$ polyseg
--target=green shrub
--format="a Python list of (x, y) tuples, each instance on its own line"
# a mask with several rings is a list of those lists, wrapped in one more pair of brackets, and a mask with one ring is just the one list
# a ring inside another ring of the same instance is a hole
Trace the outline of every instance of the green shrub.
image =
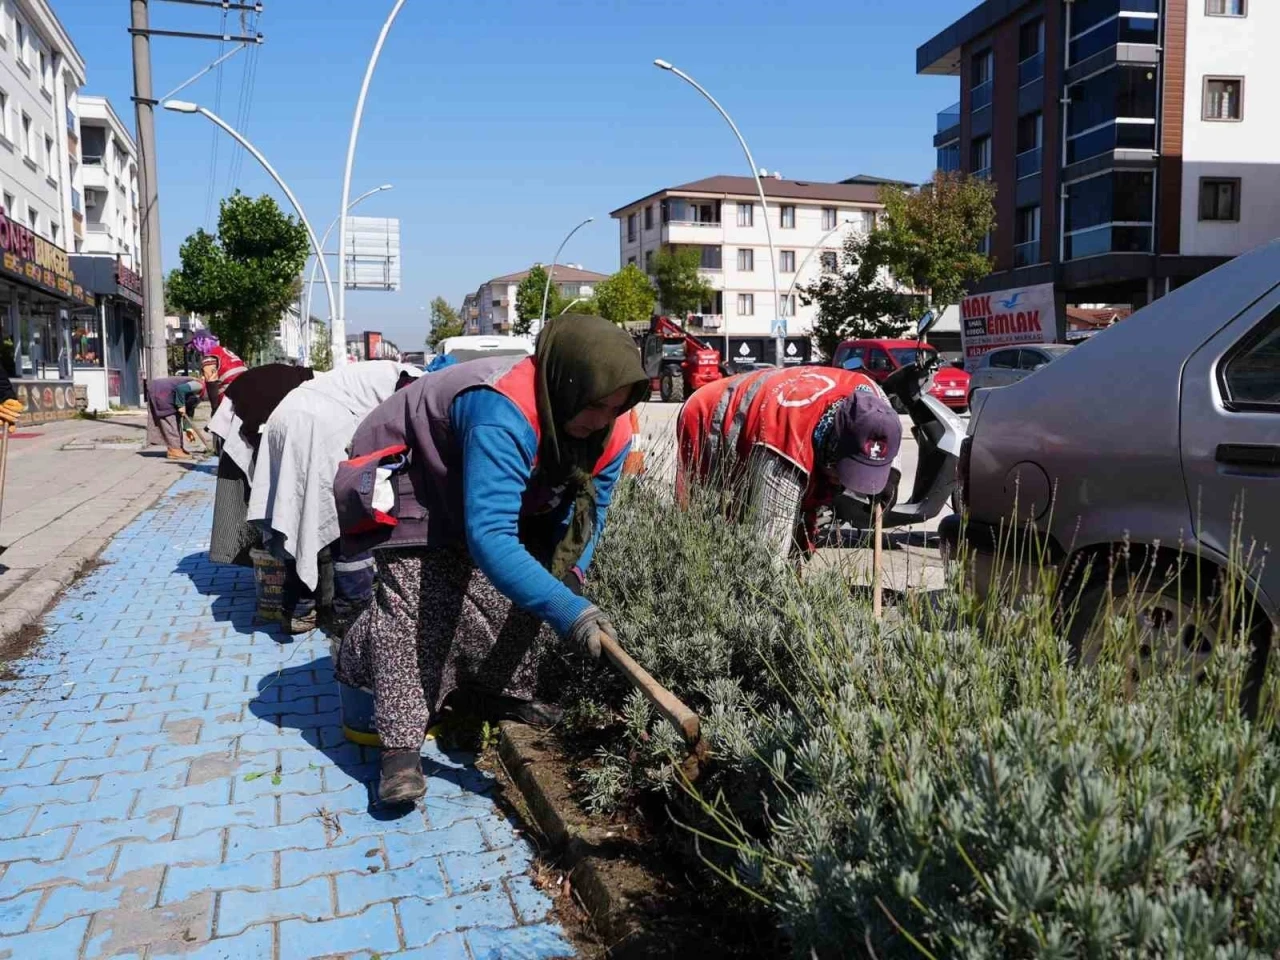
[(674, 767), (682, 745), (646, 705), (605, 670), (583, 674), (579, 696), (609, 704), (622, 716), (585, 779), (591, 803), (603, 810), (648, 791), (658, 791), (699, 813), (688, 824), (712, 868), (771, 907), (799, 956), (1109, 957), (1113, 956), (1262, 957), (1280, 952), (1280, 769), (1273, 670), (1268, 672), (1257, 717), (1247, 721), (1236, 708), (1250, 658), (1245, 641), (1214, 651), (1199, 681), (1177, 670), (1134, 680), (1137, 611), (1118, 611), (1110, 628), (1113, 641), (1089, 670), (1072, 667), (1046, 595), (972, 614), (974, 603), (957, 579), (933, 605), (912, 604), (891, 627), (876, 623), (837, 575), (797, 576), (775, 566), (747, 530), (720, 522), (712, 495), (700, 495), (686, 511), (643, 483), (620, 488), (592, 574), (591, 595), (618, 621), (621, 641), (634, 657), (701, 714), (716, 766), (694, 789), (683, 787)]

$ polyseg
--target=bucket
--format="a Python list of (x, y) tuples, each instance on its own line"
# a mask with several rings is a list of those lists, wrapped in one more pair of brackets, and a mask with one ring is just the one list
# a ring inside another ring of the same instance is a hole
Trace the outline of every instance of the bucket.
[(262, 622), (280, 621), (286, 570), (285, 565), (276, 559), (267, 551), (260, 548), (254, 548), (249, 551), (253, 565), (257, 604), (256, 611), (257, 619)]
[(343, 734), (347, 740), (363, 746), (380, 747), (381, 742), (376, 729), (374, 717), (375, 700), (372, 692), (365, 689), (349, 686), (339, 681), (340, 709)]

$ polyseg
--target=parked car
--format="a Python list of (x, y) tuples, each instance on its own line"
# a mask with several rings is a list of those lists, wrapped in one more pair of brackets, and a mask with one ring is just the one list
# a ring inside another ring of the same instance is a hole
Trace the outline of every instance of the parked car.
[(976, 360), (970, 370), (970, 380), (968, 390), (968, 402), (972, 406), (974, 391), (983, 388), (1005, 386), (1020, 381), (1072, 349), (1072, 345), (1060, 344), (1027, 344), (992, 350)]
[(534, 348), (532, 341), (528, 337), (501, 335), (469, 335), (445, 338), (437, 344), (437, 351), (441, 354), (455, 356), (459, 362), (484, 357), (519, 355), (525, 356), (532, 355)]
[(1280, 241), (1230, 261), (1068, 351), (1028, 380), (977, 393), (957, 472), (964, 517), (946, 517), (939, 531), (945, 556), (955, 558), (963, 537), (973, 564), (973, 584), (981, 594), (996, 579), (1014, 589), (1036, 589), (1027, 569), (1009, 559), (1042, 556), (1059, 573), (1058, 602), (1070, 648), (1086, 661), (1099, 649), (1109, 597), (1131, 602), (1142, 614), (1143, 654), (1157, 661), (1199, 662), (1234, 624), (1212, 613), (1228, 570), (1240, 571), (1245, 612), (1249, 614), (1258, 670), (1280, 621), (1280, 369)]
[[(937, 363), (937, 350), (926, 343), (919, 347), (916, 340), (900, 339), (863, 339), (845, 341), (840, 344), (832, 358), (832, 366), (842, 367), (856, 356), (862, 361), (861, 371), (880, 383), (897, 370), (917, 360), (917, 348), (931, 363)], [(969, 375), (966, 371), (949, 366), (938, 366), (929, 393), (952, 409), (963, 410), (968, 406)]]

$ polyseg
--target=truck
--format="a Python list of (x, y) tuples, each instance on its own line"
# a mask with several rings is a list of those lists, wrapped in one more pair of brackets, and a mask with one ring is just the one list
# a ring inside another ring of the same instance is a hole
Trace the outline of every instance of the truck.
[(652, 389), (659, 394), (663, 402), (682, 402), (684, 398), (698, 388), (728, 375), (721, 361), (720, 352), (686, 331), (682, 326), (668, 316), (654, 316), (647, 332), (636, 337), (641, 353), (646, 375), (650, 377)]

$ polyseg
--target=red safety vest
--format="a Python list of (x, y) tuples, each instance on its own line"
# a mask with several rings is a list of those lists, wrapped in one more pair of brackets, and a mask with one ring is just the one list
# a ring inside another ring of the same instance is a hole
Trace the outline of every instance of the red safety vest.
[(205, 356), (218, 360), (218, 380), (224, 387), (232, 382), (239, 376), (248, 370), (247, 366), (235, 353), (224, 347), (216, 344)]
[[(537, 411), (536, 390), (536, 369), (532, 358), (526, 358), (501, 377), (493, 384), (493, 388), (513, 402), (529, 423), (540, 446), (541, 429)], [(620, 454), (632, 440), (633, 430), (630, 414), (624, 414), (616, 419), (604, 451), (592, 471), (593, 476), (598, 475)]]

